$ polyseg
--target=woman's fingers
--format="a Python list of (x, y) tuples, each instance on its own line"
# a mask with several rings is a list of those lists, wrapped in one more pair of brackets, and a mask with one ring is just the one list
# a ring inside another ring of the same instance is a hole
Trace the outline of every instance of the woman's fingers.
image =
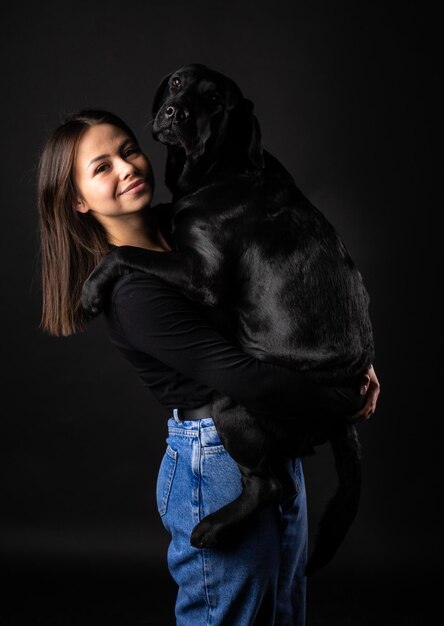
[(353, 421), (362, 423), (366, 421), (375, 413), (380, 392), (380, 384), (372, 365), (365, 375), (361, 387), (361, 394), (367, 396), (365, 405), (354, 417)]

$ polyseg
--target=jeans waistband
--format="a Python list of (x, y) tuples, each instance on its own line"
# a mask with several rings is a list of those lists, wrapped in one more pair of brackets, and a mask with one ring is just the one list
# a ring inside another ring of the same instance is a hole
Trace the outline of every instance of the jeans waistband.
[(216, 427), (212, 418), (204, 418), (197, 420), (185, 420), (178, 423), (173, 418), (168, 419), (168, 432), (170, 440), (177, 437), (182, 438), (187, 438), (188, 442), (192, 438), (200, 441), (201, 445), (206, 446), (212, 446), (221, 445), (221, 443)]

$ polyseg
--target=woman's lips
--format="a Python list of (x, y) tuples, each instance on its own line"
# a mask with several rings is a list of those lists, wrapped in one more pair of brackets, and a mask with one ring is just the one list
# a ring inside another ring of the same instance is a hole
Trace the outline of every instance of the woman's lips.
[(141, 191), (145, 188), (146, 182), (144, 179), (139, 179), (141, 180), (136, 181), (127, 187), (122, 191), (120, 195), (129, 194), (135, 194)]

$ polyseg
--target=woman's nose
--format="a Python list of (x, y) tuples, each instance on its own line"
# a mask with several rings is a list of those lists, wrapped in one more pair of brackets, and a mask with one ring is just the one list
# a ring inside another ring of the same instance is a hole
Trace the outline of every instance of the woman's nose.
[(132, 164), (125, 161), (122, 161), (122, 162), (119, 168), (119, 175), (122, 180), (132, 175), (133, 174), (137, 173), (137, 168)]

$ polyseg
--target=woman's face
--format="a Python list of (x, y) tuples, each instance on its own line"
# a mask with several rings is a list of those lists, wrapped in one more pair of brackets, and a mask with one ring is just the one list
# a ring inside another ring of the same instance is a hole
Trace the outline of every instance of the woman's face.
[(78, 203), (75, 208), (82, 213), (91, 212), (98, 221), (106, 228), (115, 220), (139, 211), (149, 205), (152, 199), (153, 187), (152, 169), (147, 158), (142, 152), (136, 142), (121, 129), (109, 124), (98, 124), (87, 129), (79, 141), (74, 168), (74, 175), (79, 195)]

